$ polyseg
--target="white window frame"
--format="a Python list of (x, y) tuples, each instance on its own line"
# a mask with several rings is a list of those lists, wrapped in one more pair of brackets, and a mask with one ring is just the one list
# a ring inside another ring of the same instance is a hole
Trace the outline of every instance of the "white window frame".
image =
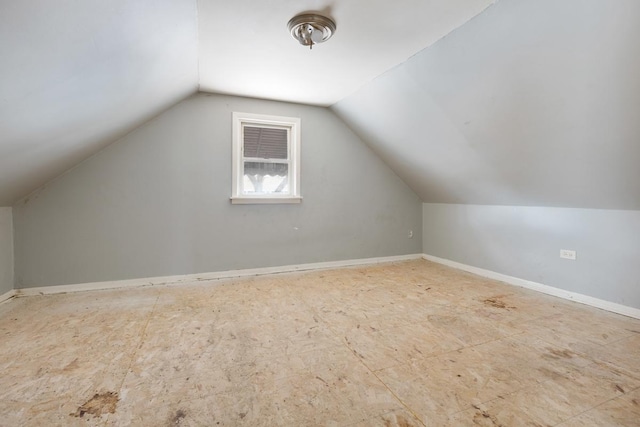
[[(232, 190), (231, 203), (238, 204), (300, 203), (302, 199), (300, 192), (300, 118), (233, 112), (232, 119)], [(243, 194), (244, 171), (243, 142), (243, 129), (245, 125), (266, 126), (275, 126), (288, 129), (289, 141), (288, 147), (289, 153), (289, 194), (269, 194), (253, 195)]]

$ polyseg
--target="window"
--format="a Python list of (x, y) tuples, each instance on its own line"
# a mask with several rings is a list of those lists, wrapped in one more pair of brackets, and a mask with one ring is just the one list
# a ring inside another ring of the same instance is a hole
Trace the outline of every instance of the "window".
[(300, 203), (300, 118), (270, 116), (233, 112), (233, 145), (232, 203)]

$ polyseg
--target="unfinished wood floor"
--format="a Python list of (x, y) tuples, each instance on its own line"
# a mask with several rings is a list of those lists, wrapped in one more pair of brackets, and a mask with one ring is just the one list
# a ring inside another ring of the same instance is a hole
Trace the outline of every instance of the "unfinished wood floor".
[(347, 426), (595, 426), (640, 426), (640, 321), (488, 280), (421, 260), (384, 265), (193, 284), (22, 298), (0, 305), (0, 425), (234, 426), (310, 426), (314, 425)]

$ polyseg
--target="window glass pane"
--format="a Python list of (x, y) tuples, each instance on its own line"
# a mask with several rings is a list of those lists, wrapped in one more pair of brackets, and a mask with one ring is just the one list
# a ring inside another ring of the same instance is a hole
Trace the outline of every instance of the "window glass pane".
[(289, 194), (289, 165), (280, 163), (244, 162), (244, 169), (243, 184), (244, 194)]
[(244, 126), (244, 157), (270, 159), (288, 159), (288, 130), (279, 128), (258, 127), (252, 126)]

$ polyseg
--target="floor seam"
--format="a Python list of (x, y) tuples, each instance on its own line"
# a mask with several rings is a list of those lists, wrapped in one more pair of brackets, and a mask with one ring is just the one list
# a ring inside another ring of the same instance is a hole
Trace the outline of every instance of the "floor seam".
[(416, 420), (426, 427), (426, 425), (418, 415), (404, 402), (397, 395), (385, 382), (381, 380), (379, 376), (359, 357), (356, 351), (350, 347), (346, 341), (342, 339), (340, 335), (336, 333), (329, 323), (321, 316), (319, 315), (314, 307), (312, 307), (303, 301), (304, 304), (311, 310), (313, 314), (319, 318), (331, 332), (353, 355), (387, 390), (406, 410), (414, 416)]
[(582, 415), (583, 414), (598, 408), (603, 405), (611, 401), (621, 398), (621, 397), (640, 389), (640, 387), (636, 388), (623, 393), (622, 395), (616, 396), (612, 398), (602, 402), (579, 413), (572, 416), (566, 419), (561, 421), (560, 423), (556, 424), (556, 426), (561, 426), (562, 424), (567, 422)]
[[(124, 375), (120, 384), (117, 388), (117, 392), (118, 396), (121, 396), (122, 388), (124, 384), (134, 362), (136, 356), (139, 350), (142, 346), (146, 333), (147, 328), (155, 312), (156, 307), (160, 297), (160, 295), (158, 295), (150, 312), (148, 316), (140, 334), (140, 339), (136, 346), (135, 346), (126, 370)], [(108, 415), (102, 425), (104, 426), (108, 425), (109, 419)]]

